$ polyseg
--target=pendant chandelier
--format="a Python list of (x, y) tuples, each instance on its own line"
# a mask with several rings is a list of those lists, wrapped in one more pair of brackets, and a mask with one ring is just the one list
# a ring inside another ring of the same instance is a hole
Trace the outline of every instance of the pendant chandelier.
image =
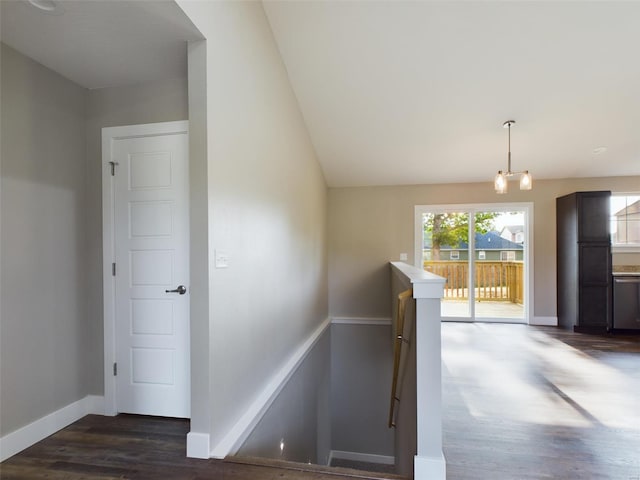
[(511, 126), (515, 124), (515, 120), (509, 120), (503, 123), (503, 128), (508, 128), (508, 163), (506, 172), (500, 170), (495, 177), (494, 182), (494, 186), (496, 193), (501, 194), (507, 193), (508, 189), (508, 182), (509, 178), (516, 175), (520, 175), (520, 190), (532, 190), (532, 178), (528, 171), (514, 172), (511, 171), (511, 160), (510, 137)]

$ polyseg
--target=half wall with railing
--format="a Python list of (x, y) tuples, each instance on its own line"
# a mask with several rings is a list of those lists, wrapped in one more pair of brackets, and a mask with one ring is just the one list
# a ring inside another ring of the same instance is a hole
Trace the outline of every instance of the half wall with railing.
[[(395, 455), (397, 472), (403, 474), (413, 474), (415, 480), (446, 480), (446, 464), (442, 448), (441, 318), (440, 303), (444, 290), (445, 278), (401, 262), (391, 262), (391, 292), (394, 311), (393, 342), (398, 350), (394, 355), (394, 367), (389, 422), (395, 427)], [(410, 290), (415, 303), (406, 302)]]

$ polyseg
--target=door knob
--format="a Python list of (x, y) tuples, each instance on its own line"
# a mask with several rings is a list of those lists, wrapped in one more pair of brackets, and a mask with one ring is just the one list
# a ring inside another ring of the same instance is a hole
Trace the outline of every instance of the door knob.
[(187, 290), (185, 286), (183, 285), (179, 285), (176, 289), (170, 290), (165, 290), (166, 293), (177, 293), (181, 295), (183, 295), (185, 294)]

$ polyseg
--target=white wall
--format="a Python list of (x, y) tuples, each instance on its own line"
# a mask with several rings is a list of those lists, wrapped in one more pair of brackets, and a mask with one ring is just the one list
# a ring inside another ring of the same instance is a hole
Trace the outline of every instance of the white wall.
[(88, 353), (88, 332), (85, 320), (87, 294), (85, 268), (86, 261), (85, 234), (85, 122), (86, 90), (2, 44), (1, 59), (2, 118), (1, 213), (1, 262), (0, 383), (0, 435), (4, 435), (86, 396), (91, 372), (86, 360)]
[[(505, 195), (495, 195), (490, 177), (485, 183), (465, 184), (402, 186), (385, 187), (332, 188), (329, 192), (329, 288), (330, 312), (332, 316), (386, 317), (390, 315), (388, 260), (399, 260), (400, 253), (408, 253), (408, 258), (413, 259), (414, 241), (414, 205), (529, 202), (534, 202), (534, 317), (556, 317), (556, 257), (555, 198), (574, 191), (609, 190), (616, 192), (632, 192), (640, 190), (640, 176), (553, 180), (537, 180), (532, 191), (520, 191), (516, 189)], [(640, 264), (640, 254), (614, 255), (614, 264), (627, 263)]]
[[(208, 346), (192, 346), (192, 355), (209, 359), (208, 378), (192, 378), (192, 382), (201, 382), (210, 386), (211, 400), (205, 407), (211, 416), (209, 433), (213, 449), (234, 425), (278, 370), (327, 316), (326, 185), (262, 7), (261, 2), (200, 2), (178, 1), (180, 5), (206, 39), (206, 66), (208, 211), (210, 306)], [(229, 258), (229, 269), (215, 269), (213, 250), (223, 251)], [(192, 423), (199, 425), (205, 413), (196, 403)]]

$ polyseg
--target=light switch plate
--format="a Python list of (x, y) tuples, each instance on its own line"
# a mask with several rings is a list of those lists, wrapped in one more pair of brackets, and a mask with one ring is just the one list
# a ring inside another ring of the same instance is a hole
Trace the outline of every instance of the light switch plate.
[(407, 261), (408, 259), (408, 254), (406, 253), (400, 253), (400, 261)]
[(228, 268), (229, 266), (229, 257), (227, 252), (223, 250), (217, 250), (216, 248), (215, 253), (215, 268)]

